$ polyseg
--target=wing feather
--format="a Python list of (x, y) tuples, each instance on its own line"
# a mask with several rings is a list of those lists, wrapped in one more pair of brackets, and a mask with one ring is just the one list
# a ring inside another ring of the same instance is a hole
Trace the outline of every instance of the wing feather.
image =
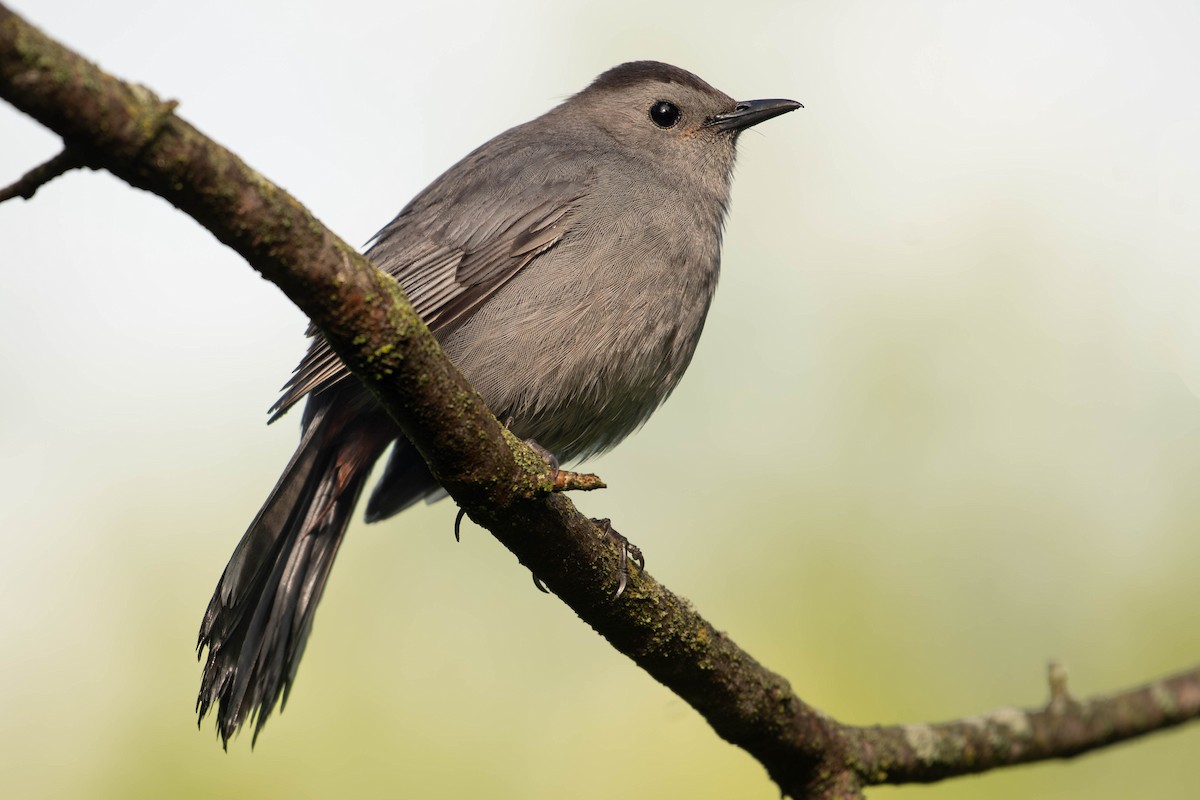
[[(473, 209), (458, 208), (445, 201), (418, 198), (378, 234), (366, 254), (382, 269), (395, 277), (416, 311), (436, 335), (451, 330), (536, 257), (553, 247), (570, 230), (572, 213), (587, 187), (585, 180), (562, 180), (541, 185), (535, 202), (523, 204), (503, 193), (475, 193), (487, 200)], [(329, 388), (350, 374), (317, 330), (310, 326), (309, 335), (314, 338), (306, 355), (283, 388), (283, 394), (271, 409), (273, 422), (306, 395)]]

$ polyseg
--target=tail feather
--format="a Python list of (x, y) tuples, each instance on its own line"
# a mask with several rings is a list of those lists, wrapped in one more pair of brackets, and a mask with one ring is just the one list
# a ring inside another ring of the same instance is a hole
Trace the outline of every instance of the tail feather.
[(242, 538), (218, 584), (202, 621), (197, 648), (199, 656), (208, 651), (196, 708), (201, 719), (215, 706), (217, 729), (224, 745), (242, 724), (255, 720), (255, 739), (277, 702), (286, 702), (332, 564), (372, 466), (388, 443), (366, 425), (356, 425), (350, 430), (328, 418), (329, 408), (320, 408), (306, 422), (303, 439), (275, 487)]
[(430, 503), (446, 494), (433, 477), (427, 464), (413, 445), (402, 438), (396, 441), (383, 473), (367, 503), (365, 515), (366, 522), (376, 522), (397, 514), (423, 499)]

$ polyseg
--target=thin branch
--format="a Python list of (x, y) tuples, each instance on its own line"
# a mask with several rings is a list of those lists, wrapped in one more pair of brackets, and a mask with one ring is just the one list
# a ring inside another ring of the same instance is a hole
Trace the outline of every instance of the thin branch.
[(553, 488), (554, 492), (591, 491), (607, 488), (606, 484), (599, 476), (589, 473), (582, 473), (560, 470), (554, 477), (554, 484)]
[(1033, 709), (1002, 708), (984, 715), (944, 723), (849, 729), (847, 754), (868, 784), (930, 782), (961, 775), (976, 774), (1011, 765), (1073, 757), (1150, 733), (1170, 728), (1200, 717), (1200, 666), (1151, 683), (1106, 696), (1078, 701), (1067, 692), (1065, 670), (1055, 663), (1050, 667), (1050, 699), (1045, 707)]
[[(143, 87), (123, 83), (48, 38), (0, 4), (0, 96), (62, 136), (67, 146), (85, 154), (87, 162), (170, 201), (240, 254), (314, 320), (342, 360), (360, 378), (428, 461), (435, 476), (474, 521), (487, 529), (598, 633), (700, 712), (719, 735), (756, 757), (787, 795), (812, 798), (859, 797), (864, 784), (931, 780), (971, 771), (976, 750), (997, 740), (992, 766), (1066, 756), (1198, 716), (1194, 672), (1140, 690), (1158, 704), (1159, 716), (1139, 716), (1143, 726), (1118, 726), (1123, 736), (1081, 735), (1075, 729), (1098, 730), (1122, 708), (1146, 709), (1122, 696), (1078, 707), (1038, 712), (1013, 712), (1047, 745), (1035, 750), (1023, 729), (1002, 740), (1009, 717), (1000, 711), (980, 721), (883, 728), (846, 727), (801, 701), (783, 678), (769, 671), (648, 574), (638, 570), (619, 602), (610, 601), (618, 579), (616, 547), (560, 493), (541, 458), (500, 425), (449, 361), (394, 282), (319, 223), (297, 201), (175, 115), (173, 106)], [(1022, 743), (1022, 757), (1015, 757), (1003, 742)]]
[(0, 203), (18, 197), (28, 200), (32, 198), (38, 189), (55, 178), (70, 170), (86, 166), (81, 153), (68, 147), (46, 162), (32, 169), (15, 182), (6, 187), (0, 188)]

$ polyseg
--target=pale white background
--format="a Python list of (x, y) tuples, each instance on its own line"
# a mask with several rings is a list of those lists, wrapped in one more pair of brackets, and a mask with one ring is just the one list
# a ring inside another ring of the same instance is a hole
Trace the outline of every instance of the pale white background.
[[(689, 3), (170, 3), (16, 2), (28, 19), (113, 72), (181, 102), (179, 113), (290, 191), (350, 242), (363, 242), (446, 166), (495, 133), (540, 113), (619, 61), (652, 57), (685, 66), (738, 98), (793, 96), (808, 107), (743, 136), (720, 290), (698, 354), (679, 391), (645, 429), (595, 466), (613, 488), (577, 501), (588, 512), (609, 517), (646, 550), (652, 571), (821, 708), (852, 723), (936, 720), (1043, 701), (1045, 660), (1064, 660), (1081, 694), (1113, 690), (1196, 662), (1200, 504), (1200, 112), (1195, 104), (1200, 8), (1189, 2), (746, 2), (717, 9)], [(102, 173), (73, 173), (0, 213), (0, 771), (19, 797), (777, 797), (763, 770), (531, 584), (513, 558), (473, 526), (455, 546), (448, 502), (350, 533), (322, 607), (291, 703), (251, 752), (245, 736), (223, 755), (208, 723), (197, 733), (190, 711), (200, 672), (191, 652), (200, 615), (229, 553), (292, 450), (296, 419), (264, 428), (265, 411), (303, 349), (304, 318), (272, 287), (184, 215)], [(873, 791), (872, 797), (1195, 797), (1194, 727), (1067, 765), (1046, 765), (938, 786)], [(57, 153), (55, 136), (0, 104), (0, 182)]]

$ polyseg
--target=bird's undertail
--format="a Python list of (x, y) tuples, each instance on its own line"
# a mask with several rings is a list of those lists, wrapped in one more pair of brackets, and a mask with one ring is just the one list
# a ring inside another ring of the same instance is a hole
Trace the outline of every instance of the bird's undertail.
[(207, 647), (207, 657), (196, 707), (201, 721), (210, 709), (215, 708), (217, 728), (224, 745), (240, 726), (255, 719), (254, 739), (281, 697), (286, 702), (329, 572), (373, 463), (388, 443), (368, 425), (340, 422), (336, 410), (316, 409), (307, 423), (299, 446), (269, 497), (242, 538), (220, 580), (203, 618), (197, 647), (199, 657)]

